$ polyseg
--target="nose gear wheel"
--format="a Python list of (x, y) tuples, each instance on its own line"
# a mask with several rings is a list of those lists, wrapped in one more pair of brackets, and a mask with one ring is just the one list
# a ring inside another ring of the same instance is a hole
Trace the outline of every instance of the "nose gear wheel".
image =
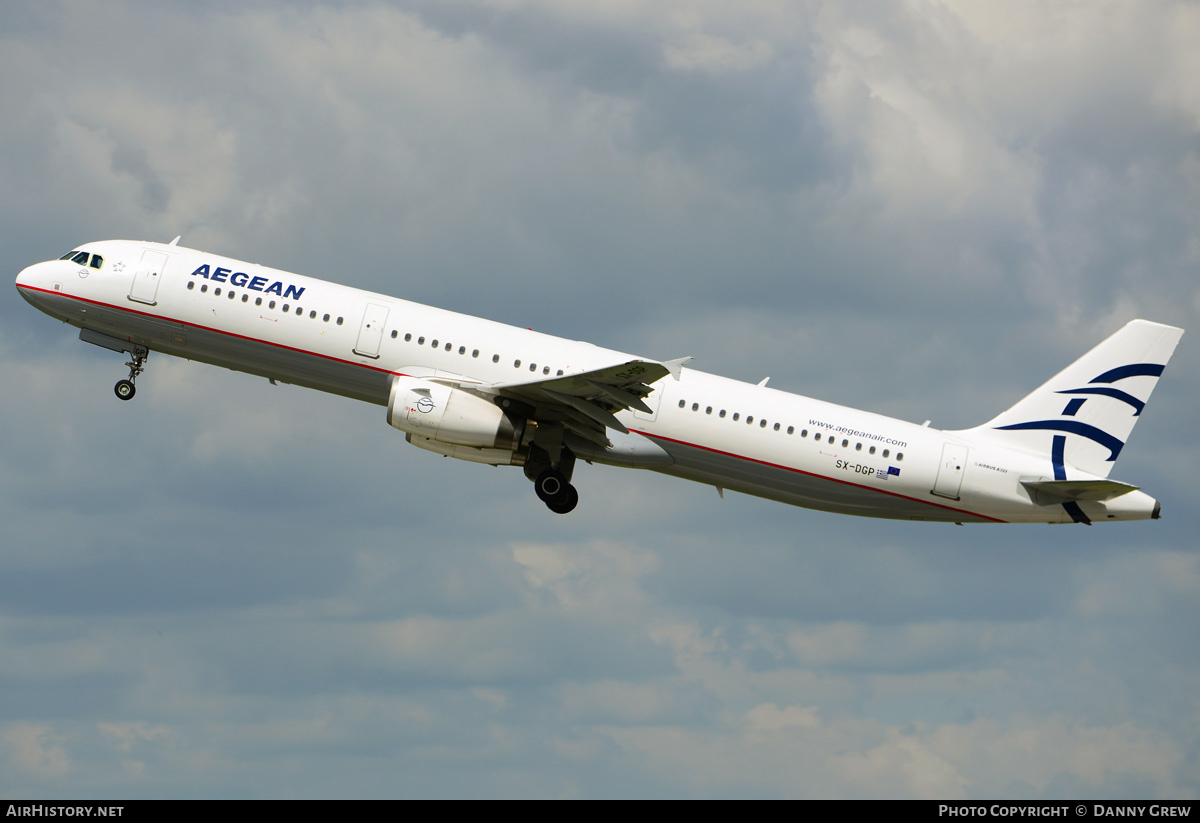
[(119, 399), (126, 401), (132, 398), (136, 392), (135, 381), (137, 376), (145, 370), (145, 362), (148, 357), (149, 351), (145, 346), (136, 346), (132, 354), (132, 359), (125, 364), (130, 370), (128, 379), (123, 379), (117, 382), (114, 387), (114, 393)]

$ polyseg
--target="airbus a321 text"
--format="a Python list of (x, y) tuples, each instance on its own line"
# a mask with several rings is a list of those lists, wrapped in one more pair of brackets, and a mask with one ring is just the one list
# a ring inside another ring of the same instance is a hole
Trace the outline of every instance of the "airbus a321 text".
[(386, 421), (416, 447), (482, 464), (521, 466), (540, 499), (555, 513), (570, 512), (579, 500), (571, 479), (579, 460), (661, 472), (717, 487), (829, 512), (896, 519), (962, 522), (1088, 522), (1158, 518), (1160, 506), (1151, 496), (1108, 476), (1182, 334), (1182, 329), (1143, 320), (1131, 321), (1007, 411), (974, 429), (944, 431), (776, 390), (685, 368), (689, 358), (657, 361), (178, 246), (173, 243), (98, 241), (22, 270), (15, 283), (23, 298), (45, 313), (79, 328), (81, 340), (131, 355), (128, 378), (116, 383), (116, 396), (129, 401), (152, 350), (386, 406)]

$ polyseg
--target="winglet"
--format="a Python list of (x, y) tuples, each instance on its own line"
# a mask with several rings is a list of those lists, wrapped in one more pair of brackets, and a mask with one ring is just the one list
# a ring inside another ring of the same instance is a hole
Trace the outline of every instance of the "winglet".
[(667, 368), (672, 377), (677, 381), (680, 379), (682, 367), (693, 359), (692, 355), (684, 357), (666, 361), (662, 361), (662, 365)]

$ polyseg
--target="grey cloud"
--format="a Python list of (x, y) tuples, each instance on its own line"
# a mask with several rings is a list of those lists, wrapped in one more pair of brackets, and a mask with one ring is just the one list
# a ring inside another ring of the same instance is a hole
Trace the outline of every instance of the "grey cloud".
[[(12, 293), (0, 306), (0, 562), (0, 790), (49, 796), (1196, 796), (1196, 646), (1193, 437), (1200, 360), (1187, 334), (1116, 471), (1164, 501), (1164, 520), (1115, 528), (960, 528), (836, 518), (642, 473), (580, 466), (581, 506), (570, 518), (548, 518), (518, 472), (459, 463), (409, 448), (372, 407), (155, 355), (132, 404), (111, 397), (122, 361), (36, 313)], [(656, 357), (698, 355), (697, 367), (943, 427), (972, 426), (1007, 406), (1134, 315), (1196, 327), (1195, 120), (1187, 51), (1194, 13), (1185, 3), (1112, 10), (878, 5), (871, 8), (701, 4), (682, 17), (656, 4), (167, 5), (9, 4), (0, 12), (2, 243), (10, 273), (91, 238), (184, 236), (185, 244)], [(1062, 44), (1042, 18), (1061, 14), (1081, 37)]]

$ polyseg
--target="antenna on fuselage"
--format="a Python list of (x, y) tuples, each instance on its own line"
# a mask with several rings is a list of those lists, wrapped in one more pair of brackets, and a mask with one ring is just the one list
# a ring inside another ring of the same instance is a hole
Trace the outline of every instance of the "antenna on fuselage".
[(168, 243), (169, 246), (176, 246), (181, 239), (181, 235), (177, 235), (173, 240)]

